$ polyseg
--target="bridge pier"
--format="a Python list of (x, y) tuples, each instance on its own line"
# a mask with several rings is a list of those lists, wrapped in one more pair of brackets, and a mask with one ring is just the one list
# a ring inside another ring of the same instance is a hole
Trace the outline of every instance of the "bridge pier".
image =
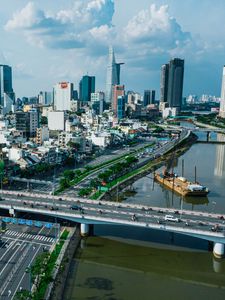
[(214, 256), (217, 258), (223, 258), (225, 249), (225, 245), (221, 243), (214, 243), (213, 252)]
[(88, 236), (89, 234), (89, 224), (85, 224), (81, 223), (80, 226), (80, 233), (82, 237)]

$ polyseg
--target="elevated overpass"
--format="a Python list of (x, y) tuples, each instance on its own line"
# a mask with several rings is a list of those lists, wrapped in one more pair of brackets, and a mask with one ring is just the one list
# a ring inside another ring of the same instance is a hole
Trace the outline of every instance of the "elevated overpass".
[[(224, 255), (225, 233), (225, 215), (208, 213), (204, 212), (155, 207), (115, 202), (86, 200), (81, 198), (67, 197), (62, 197), (29, 193), (25, 193), (21, 194), (14, 191), (3, 191), (2, 199), (0, 202), (0, 209), (9, 210), (10, 214), (16, 215), (16, 212), (27, 212), (50, 216), (72, 221), (76, 222), (81, 224), (81, 234), (85, 236), (89, 230), (89, 225), (100, 224), (125, 225), (172, 232), (199, 238), (214, 242), (214, 247), (213, 252), (216, 257), (221, 257)], [(166, 215), (172, 215), (173, 221), (166, 220)]]

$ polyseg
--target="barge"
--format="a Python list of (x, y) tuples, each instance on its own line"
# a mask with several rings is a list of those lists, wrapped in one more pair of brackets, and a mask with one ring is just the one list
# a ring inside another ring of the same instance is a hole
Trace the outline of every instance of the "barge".
[(209, 192), (208, 188), (199, 184), (198, 182), (194, 183), (189, 181), (185, 178), (172, 173), (165, 172), (165, 174), (161, 174), (157, 173), (154, 175), (154, 179), (161, 184), (167, 188), (183, 196), (206, 196)]

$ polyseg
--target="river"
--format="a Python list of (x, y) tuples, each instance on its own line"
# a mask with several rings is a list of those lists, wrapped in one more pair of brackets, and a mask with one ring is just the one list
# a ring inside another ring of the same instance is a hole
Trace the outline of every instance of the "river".
[[(95, 226), (94, 235), (82, 241), (81, 246), (74, 259), (74, 265), (66, 288), (65, 299), (86, 300), (147, 300), (151, 299), (155, 300), (168, 299), (174, 300), (183, 299), (211, 299), (220, 300), (225, 299), (225, 260), (216, 260), (208, 249), (208, 245), (206, 241), (180, 235), (145, 229), (141, 229), (118, 226), (100, 226)], [(152, 182), (151, 175), (143, 178), (134, 183), (135, 193), (126, 198), (126, 202), (139, 203), (155, 206), (170, 207), (213, 212), (225, 213), (225, 145), (215, 144), (193, 144), (189, 150), (176, 161), (175, 172), (181, 174), (182, 159), (184, 162), (184, 176), (194, 181), (194, 167), (197, 167), (197, 181), (211, 189), (208, 197), (198, 199), (194, 198), (183, 199), (157, 184)], [(216, 136), (212, 136), (213, 141)]]

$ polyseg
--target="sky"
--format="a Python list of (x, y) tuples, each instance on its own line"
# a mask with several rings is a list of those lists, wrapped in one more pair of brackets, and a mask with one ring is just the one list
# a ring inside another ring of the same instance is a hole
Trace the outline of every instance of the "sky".
[(21, 0), (0, 0), (0, 64), (7, 64), (13, 67), (13, 86), (17, 97), (38, 95), (39, 91), (51, 91), (55, 83), (62, 81), (73, 82), (76, 89), (82, 76), (88, 74), (96, 77), (96, 90), (105, 90), (106, 73), (109, 44), (114, 47), (117, 62), (124, 62), (121, 73), (121, 83), (125, 84), (126, 90), (133, 90), (142, 94), (145, 89), (155, 89), (159, 99), (160, 75), (161, 65), (168, 62), (172, 58), (177, 57), (185, 59), (184, 95), (195, 94), (195, 95), (208, 94), (220, 96), (223, 64), (225, 64), (225, 32), (224, 28), (225, 12), (225, 0), (137, 0), (35, 0), (31, 1)]

